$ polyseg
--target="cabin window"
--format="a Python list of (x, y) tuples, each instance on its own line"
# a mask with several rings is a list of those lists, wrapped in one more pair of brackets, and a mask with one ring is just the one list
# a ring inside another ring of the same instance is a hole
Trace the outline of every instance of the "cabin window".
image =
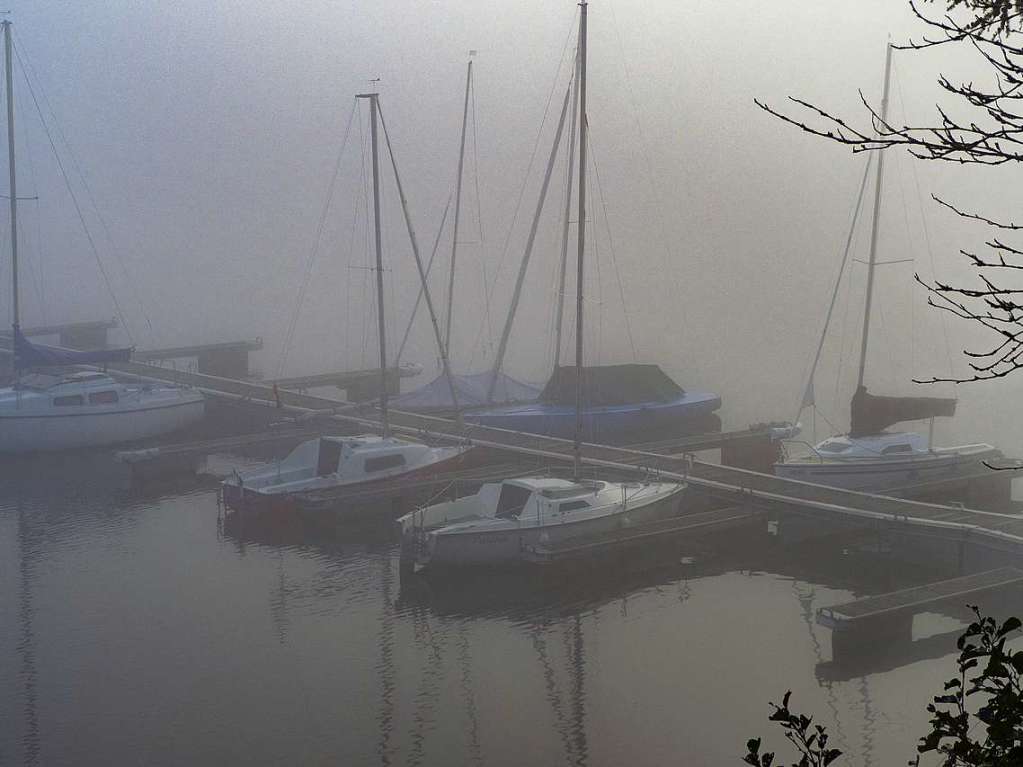
[(588, 502), (579, 500), (581, 501), (572, 501), (560, 504), (559, 509), (560, 512), (567, 512), (585, 508), (589, 508), (590, 504)]
[(84, 399), (82, 395), (69, 395), (65, 396), (53, 397), (53, 406), (80, 406), (84, 404)]
[(317, 461), (317, 475), (323, 477), (334, 473), (338, 470), (342, 449), (342, 443), (332, 440), (320, 439)]
[(908, 453), (913, 451), (910, 445), (904, 443), (885, 447), (882, 451), (882, 455), (901, 453)]
[(517, 518), (522, 512), (532, 493), (530, 489), (514, 485), (504, 485), (502, 489), (499, 497), (495, 516), (501, 518)]
[(368, 458), (366, 458), (364, 464), (364, 472), (370, 473), (403, 466), (406, 464), (405, 456), (400, 453)]
[(118, 402), (118, 393), (114, 390), (108, 390), (89, 394), (89, 404), (113, 404)]

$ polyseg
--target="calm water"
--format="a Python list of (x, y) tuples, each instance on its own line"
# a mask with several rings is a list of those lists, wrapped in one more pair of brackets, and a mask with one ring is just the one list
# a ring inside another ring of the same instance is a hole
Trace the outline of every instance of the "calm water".
[[(927, 720), (923, 705), (951, 672), (950, 636), (852, 668), (832, 664), (828, 632), (812, 622), (815, 608), (926, 577), (835, 549), (794, 556), (758, 547), (674, 556), (655, 569), (621, 568), (537, 579), (468, 575), (462, 580), (401, 587), (396, 548), (383, 528), (326, 533), (289, 529), (236, 535), (219, 524), (214, 481), (199, 479), (154, 491), (134, 489), (107, 457), (10, 462), (0, 471), (0, 763), (5, 765), (216, 764), (607, 765), (738, 764), (746, 738), (760, 733), (780, 747), (782, 739), (766, 724), (767, 703), (793, 688), (796, 702), (824, 718), (853, 764), (897, 764), (910, 757)], [(917, 617), (916, 637), (954, 631), (957, 621), (937, 615)]]

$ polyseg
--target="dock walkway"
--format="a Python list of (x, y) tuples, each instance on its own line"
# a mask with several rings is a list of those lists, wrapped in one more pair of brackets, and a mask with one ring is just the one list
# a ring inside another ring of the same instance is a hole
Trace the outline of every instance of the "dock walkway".
[[(1009, 548), (1023, 557), (1023, 517), (882, 496), (823, 486), (742, 469), (694, 460), (690, 455), (681, 456), (614, 446), (583, 444), (581, 459), (586, 465), (617, 469), (630, 469), (680, 481), (731, 497), (734, 503), (782, 504), (796, 511), (841, 518), (859, 524), (896, 524), (906, 527), (924, 527), (947, 535), (985, 539), (986, 543)], [(194, 373), (171, 372), (136, 363), (121, 363), (114, 367), (123, 374), (191, 385), (213, 395), (256, 402), (300, 412), (332, 415), (372, 430), (379, 427), (378, 415), (372, 408), (325, 397), (284, 390), (275, 392), (270, 386)], [(460, 424), (450, 419), (391, 410), (390, 417), (392, 432), (414, 438), (444, 439), (560, 461), (572, 460), (572, 441), (494, 428)]]

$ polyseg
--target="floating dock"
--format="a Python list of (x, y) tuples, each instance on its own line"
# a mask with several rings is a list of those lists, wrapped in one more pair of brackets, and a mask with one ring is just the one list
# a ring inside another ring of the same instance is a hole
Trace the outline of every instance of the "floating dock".
[[(949, 606), (964, 608), (966, 604), (977, 602), (979, 597), (1004, 594), (1023, 587), (1023, 570), (1013, 567), (1002, 567), (996, 569), (859, 599), (835, 606), (820, 608), (816, 617), (817, 623), (832, 630), (832, 659), (839, 664), (867, 656), (888, 654), (891, 648), (908, 647), (915, 644), (912, 639), (913, 619), (915, 615)], [(949, 640), (945, 648), (950, 649), (955, 646), (949, 637), (942, 637)]]

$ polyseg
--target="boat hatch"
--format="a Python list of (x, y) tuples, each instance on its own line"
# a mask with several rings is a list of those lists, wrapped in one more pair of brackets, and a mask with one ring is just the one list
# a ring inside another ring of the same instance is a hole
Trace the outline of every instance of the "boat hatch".
[(364, 466), (365, 473), (371, 473), (404, 466), (407, 462), (403, 453), (394, 453), (381, 456), (369, 457), (365, 459)]
[(573, 497), (577, 497), (584, 494), (595, 494), (604, 488), (605, 483), (597, 481), (592, 481), (582, 480), (569, 485), (561, 487), (545, 488), (540, 491), (545, 498), (554, 499)]
[(885, 447), (882, 451), (882, 455), (885, 455), (899, 453), (908, 453), (912, 452), (912, 447), (908, 444), (902, 443)]
[(533, 492), (528, 488), (506, 483), (502, 487), (498, 501), (495, 516), (499, 518), (518, 518)]
[(580, 500), (572, 501), (561, 503), (558, 508), (559, 512), (569, 512), (585, 508), (589, 508), (590, 504), (586, 501)]
[(84, 404), (84, 400), (83, 396), (79, 394), (74, 395), (58, 396), (53, 398), (53, 406), (80, 406)]
[(338, 470), (343, 444), (334, 440), (321, 438), (320, 440), (317, 464), (317, 474), (320, 476), (327, 476), (334, 473)]

